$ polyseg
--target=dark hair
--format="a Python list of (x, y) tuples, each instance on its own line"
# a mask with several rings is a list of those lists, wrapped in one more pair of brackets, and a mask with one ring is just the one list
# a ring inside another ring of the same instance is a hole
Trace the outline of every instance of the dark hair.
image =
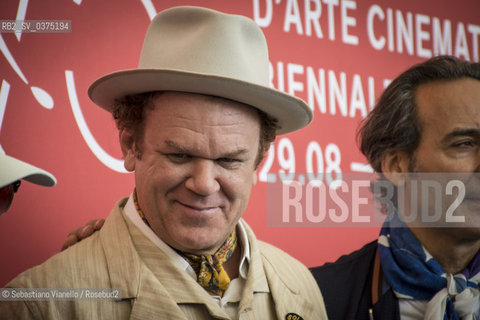
[(412, 67), (400, 75), (385, 89), (374, 108), (363, 122), (357, 134), (360, 142), (360, 150), (367, 158), (373, 169), (377, 172), (381, 172), (381, 162), (386, 155), (394, 152), (403, 151), (412, 157), (420, 141), (422, 128), (418, 118), (415, 96), (416, 89), (422, 84), (437, 81), (448, 81), (468, 77), (480, 80), (480, 64), (463, 61), (451, 56), (438, 56)]
[(422, 131), (422, 125), (419, 119), (415, 97), (416, 90), (422, 84), (438, 81), (449, 81), (467, 77), (480, 80), (480, 64), (463, 61), (451, 56), (438, 56), (413, 66), (393, 80), (380, 97), (374, 108), (363, 122), (357, 133), (357, 140), (360, 145), (360, 149), (374, 170), (380, 174), (380, 179), (384, 179), (382, 173), (381, 164), (386, 155), (398, 152), (405, 152), (409, 157), (410, 161), (409, 166), (413, 169), (415, 162), (415, 152), (420, 142)]
[[(144, 118), (146, 110), (150, 110), (154, 109), (153, 98), (164, 92), (158, 91), (129, 95), (119, 99), (115, 100), (112, 112), (113, 117), (116, 123), (118, 129), (131, 129), (135, 143), (139, 153), (138, 156), (141, 156), (144, 125)], [(261, 125), (260, 129), (259, 146), (255, 163), (256, 167), (260, 164), (265, 154), (276, 137), (276, 132), (279, 128), (277, 120), (259, 109), (254, 108), (258, 113)]]

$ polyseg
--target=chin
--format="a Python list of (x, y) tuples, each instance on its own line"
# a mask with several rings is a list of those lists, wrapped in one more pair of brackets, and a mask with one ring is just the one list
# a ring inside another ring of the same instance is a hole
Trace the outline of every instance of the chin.
[(213, 253), (221, 243), (223, 243), (224, 239), (220, 240), (216, 240), (221, 236), (216, 236), (216, 233), (211, 230), (195, 230), (184, 235), (181, 240), (178, 241), (184, 249), (181, 250), (184, 251), (197, 254), (198, 253)]

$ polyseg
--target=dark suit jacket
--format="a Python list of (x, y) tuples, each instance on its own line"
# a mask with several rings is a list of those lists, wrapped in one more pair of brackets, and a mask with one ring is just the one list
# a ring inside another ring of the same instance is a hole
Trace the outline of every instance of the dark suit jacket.
[[(389, 286), (384, 284), (380, 268), (378, 273), (374, 273), (374, 266), (376, 257), (377, 245), (377, 240), (367, 244), (361, 249), (350, 254), (342, 256), (335, 263), (328, 263), (322, 266), (313, 268), (311, 270), (321, 290), (327, 311), (328, 316), (330, 320), (369, 320), (373, 319), (378, 320), (393, 320), (400, 319), (398, 300)], [(377, 283), (381, 286), (379, 290), (372, 289)], [(374, 305), (372, 300), (377, 300)], [(375, 297), (372, 297), (373, 290)]]

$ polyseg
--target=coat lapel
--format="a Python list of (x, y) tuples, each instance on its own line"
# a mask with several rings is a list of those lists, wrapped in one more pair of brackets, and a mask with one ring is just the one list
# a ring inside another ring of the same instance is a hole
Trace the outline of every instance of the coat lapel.
[(289, 314), (300, 316), (304, 319), (311, 319), (315, 318), (314, 311), (314, 307), (311, 302), (305, 299), (303, 295), (300, 294), (300, 291), (296, 283), (291, 283), (289, 280), (288, 275), (282, 275), (269, 260), (264, 259), (264, 265), (265, 273), (269, 283), (272, 296), (275, 303), (276, 314), (278, 319), (286, 319)]
[(131, 312), (130, 319), (161, 319), (184, 320), (188, 319), (166, 289), (149, 269), (144, 265), (142, 265), (140, 281), (138, 291), (138, 295), (136, 299), (132, 301), (133, 304)]
[[(314, 313), (314, 306), (300, 294), (300, 289), (295, 281), (291, 277), (286, 270), (285, 266), (279, 268), (278, 266), (286, 262), (279, 259), (277, 260), (274, 253), (266, 255), (260, 252), (264, 250), (269, 250), (267, 245), (260, 250), (259, 243), (251, 229), (245, 224), (250, 243), (252, 252), (252, 264), (249, 273), (249, 278), (252, 276), (255, 282), (254, 290), (266, 292), (270, 292), (274, 302), (274, 308), (278, 319), (286, 319), (289, 314), (300, 316), (304, 319), (313, 319), (317, 317)], [(261, 266), (255, 266), (256, 262)], [(254, 272), (254, 274), (250, 276), (250, 272)], [(244, 303), (242, 298), (242, 304)]]
[(378, 320), (400, 320), (400, 315), (398, 301), (392, 289), (390, 287), (389, 290), (384, 293), (381, 297), (379, 301), (374, 305), (372, 309), (373, 313), (373, 319)]
[(126, 199), (118, 203), (114, 210), (105, 223), (100, 233), (100, 236), (104, 250), (112, 288), (119, 288), (121, 292), (122, 301), (129, 300), (132, 307), (130, 318), (135, 319), (160, 318), (171, 319), (186, 319), (178, 306), (165, 289), (148, 268), (144, 265), (135, 249), (128, 231), (127, 225), (121, 212), (121, 208), (125, 205)]

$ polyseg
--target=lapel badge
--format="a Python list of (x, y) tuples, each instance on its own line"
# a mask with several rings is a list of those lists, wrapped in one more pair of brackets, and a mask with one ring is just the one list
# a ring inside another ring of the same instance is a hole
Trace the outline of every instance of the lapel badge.
[(289, 313), (285, 316), (285, 320), (305, 320), (301, 316), (295, 313)]

